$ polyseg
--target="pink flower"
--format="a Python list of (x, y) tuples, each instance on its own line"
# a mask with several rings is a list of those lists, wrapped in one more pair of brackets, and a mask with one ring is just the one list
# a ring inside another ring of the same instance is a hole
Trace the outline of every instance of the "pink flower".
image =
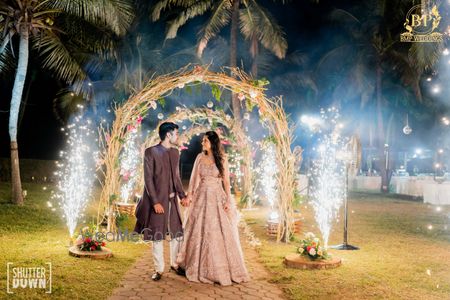
[(138, 116), (136, 123), (137, 121), (137, 125), (140, 125), (142, 122), (143, 118), (140, 116)]
[(230, 145), (231, 143), (227, 140), (223, 140), (220, 142), (224, 145)]
[(181, 146), (180, 149), (181, 151), (186, 150), (189, 148), (185, 146)]

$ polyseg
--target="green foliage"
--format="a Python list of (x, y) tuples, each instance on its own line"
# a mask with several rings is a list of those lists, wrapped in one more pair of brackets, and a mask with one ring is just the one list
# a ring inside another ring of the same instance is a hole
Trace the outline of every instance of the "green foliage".
[(263, 143), (272, 143), (276, 145), (277, 144), (277, 140), (276, 140), (275, 136), (271, 135), (263, 139)]
[(260, 79), (251, 81), (251, 84), (254, 86), (259, 87), (263, 87), (269, 84), (270, 84), (269, 80), (265, 79), (267, 78), (262, 78)]
[(211, 84), (210, 86), (211, 86), (213, 98), (214, 97), (219, 103), (221, 99), (220, 100), (222, 92), (219, 87), (215, 84)]
[(255, 103), (250, 100), (251, 99), (246, 98), (245, 104), (246, 106), (246, 110), (249, 112), (251, 112), (254, 108), (256, 105)]
[(111, 196), (110, 194), (109, 201), (109, 205), (111, 205), (118, 199), (118, 195), (116, 194), (112, 194)]
[(124, 224), (129, 220), (129, 216), (125, 214), (120, 214), (116, 216), (116, 224), (118, 228), (120, 228), (124, 227)]
[(166, 103), (166, 102), (165, 98), (162, 97), (157, 100), (157, 101), (161, 106), (164, 110)]
[(293, 206), (294, 207), (299, 207), (303, 202), (304, 198), (299, 192), (296, 188), (294, 191), (294, 193)]

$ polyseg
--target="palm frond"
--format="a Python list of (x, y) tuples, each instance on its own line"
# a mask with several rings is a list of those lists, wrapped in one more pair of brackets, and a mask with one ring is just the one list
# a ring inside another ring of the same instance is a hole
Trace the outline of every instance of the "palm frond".
[(247, 8), (240, 11), (240, 25), (241, 31), (245, 38), (249, 40), (255, 35), (256, 35), (260, 43), (267, 49), (281, 59), (285, 57), (288, 45), (285, 36), (285, 34), (281, 27), (276, 21), (274, 17), (270, 14), (268, 10), (261, 6), (255, 1), (249, 1)]
[(231, 16), (232, 1), (228, 0), (221, 0), (216, 3), (212, 10), (211, 16), (202, 29), (199, 34), (200, 37), (197, 49), (197, 54), (200, 58), (203, 52), (207, 45), (210, 39), (214, 38), (221, 29), (229, 23)]
[(155, 3), (152, 8), (151, 11), (150, 17), (153, 22), (158, 21), (161, 17), (161, 12), (165, 10), (176, 7), (183, 8), (187, 8), (199, 1), (197, 0), (160, 0)]
[[(78, 62), (74, 59), (72, 54), (65, 45), (59, 38), (59, 37), (51, 33), (47, 33), (41, 37), (32, 37), (32, 41), (33, 49), (38, 51), (43, 60), (43, 67), (48, 69), (54, 72), (55, 76), (63, 80), (69, 84), (79, 83), (84, 81), (87, 77), (87, 75)], [(87, 89), (83, 89), (82, 85), (78, 84), (77, 93), (82, 92), (82, 91), (87, 94)]]
[(70, 38), (71, 43), (90, 52), (100, 55), (104, 59), (110, 59), (117, 58), (117, 51), (119, 40), (115, 34), (106, 28), (100, 28), (82, 19), (70, 15), (66, 15), (57, 19), (57, 26), (65, 33), (66, 39)]
[(133, 2), (130, 0), (80, 0), (76, 1), (72, 0), (54, 0), (47, 3), (48, 7), (61, 10), (66, 13), (76, 16), (96, 25), (105, 26), (118, 35), (124, 35), (127, 31), (134, 19), (135, 11), (134, 13)]
[(443, 43), (413, 43), (410, 48), (409, 53), (410, 58), (412, 62), (414, 62), (415, 67), (421, 72), (427, 70), (431, 70), (435, 66), (438, 61), (440, 57), (444, 47)]
[(204, 0), (202, 1), (198, 1), (194, 3), (190, 6), (184, 9), (172, 20), (168, 22), (168, 26), (166, 34), (166, 39), (171, 39), (176, 37), (179, 28), (185, 24), (188, 20), (193, 18), (199, 15), (201, 15), (209, 9), (211, 8), (212, 1), (208, 0)]

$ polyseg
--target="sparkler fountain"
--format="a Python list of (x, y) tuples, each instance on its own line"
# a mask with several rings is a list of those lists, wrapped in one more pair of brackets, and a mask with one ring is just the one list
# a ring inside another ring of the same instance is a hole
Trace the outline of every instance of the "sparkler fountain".
[(323, 135), (319, 140), (319, 144), (317, 148), (318, 158), (313, 162), (312, 179), (313, 184), (312, 189), (312, 204), (315, 214), (315, 218), (317, 222), (323, 238), (325, 248), (328, 248), (328, 242), (333, 221), (338, 215), (339, 209), (346, 195), (345, 182), (345, 165), (339, 156), (342, 154), (345, 146), (345, 140), (341, 135), (340, 131), (343, 127), (339, 122), (339, 111), (335, 108), (328, 108), (330, 109), (321, 111), (321, 117), (324, 123), (328, 125), (328, 129), (322, 129), (327, 132), (322, 131)]
[(53, 198), (57, 200), (63, 211), (63, 216), (66, 221), (70, 236), (73, 237), (78, 222), (84, 210), (86, 204), (91, 195), (91, 191), (94, 180), (94, 149), (89, 145), (94, 143), (93, 139), (95, 139), (94, 132), (91, 128), (91, 121), (85, 119), (81, 116), (77, 116), (73, 123), (62, 129), (68, 138), (67, 143), (67, 150), (60, 152), (61, 160), (57, 162), (58, 169), (55, 174), (59, 180), (58, 185), (58, 190), (53, 194)]
[(278, 222), (278, 212), (274, 209), (274, 205), (277, 198), (276, 181), (276, 175), (278, 171), (275, 154), (275, 149), (273, 143), (268, 143), (264, 146), (264, 150), (261, 167), (260, 182), (263, 189), (265, 197), (266, 196), (270, 206), (270, 210), (269, 221), (273, 221)]

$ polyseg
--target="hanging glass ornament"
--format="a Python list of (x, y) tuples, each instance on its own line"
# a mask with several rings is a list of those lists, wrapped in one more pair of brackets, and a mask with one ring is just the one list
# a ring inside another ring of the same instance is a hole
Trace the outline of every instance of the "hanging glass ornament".
[(406, 135), (408, 135), (412, 133), (412, 129), (409, 125), (409, 121), (408, 114), (407, 115), (406, 124), (404, 128), (403, 129), (403, 133)]

